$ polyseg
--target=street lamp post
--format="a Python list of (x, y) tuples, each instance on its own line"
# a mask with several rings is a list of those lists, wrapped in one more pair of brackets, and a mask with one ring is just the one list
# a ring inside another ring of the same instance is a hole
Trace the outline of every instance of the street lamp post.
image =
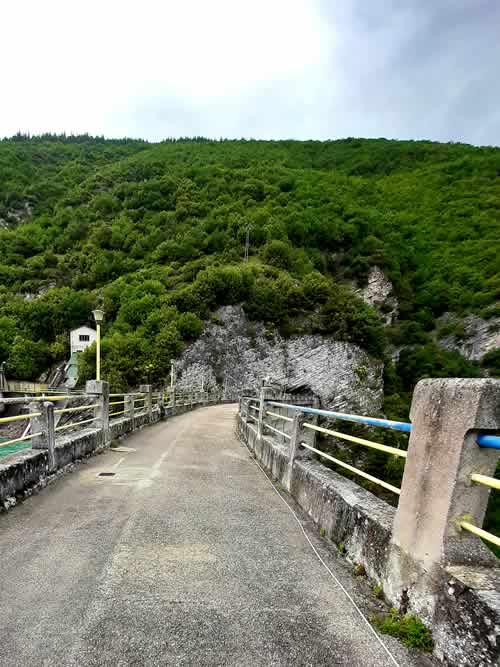
[(96, 380), (100, 381), (100, 344), (100, 326), (104, 318), (104, 312), (99, 309), (92, 311), (96, 324)]

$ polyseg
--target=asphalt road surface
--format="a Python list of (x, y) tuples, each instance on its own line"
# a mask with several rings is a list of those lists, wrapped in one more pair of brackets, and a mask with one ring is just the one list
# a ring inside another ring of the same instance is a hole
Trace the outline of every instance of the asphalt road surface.
[[(235, 437), (235, 405), (202, 408), (145, 429), (124, 440), (123, 445), (136, 451), (110, 451), (95, 457), (0, 518), (0, 667), (24, 666), (235, 665), (305, 665), (386, 666), (394, 663), (313, 553), (294, 517)], [(387, 640), (401, 665), (424, 664), (391, 639)], [(100, 478), (102, 471), (115, 474)]]

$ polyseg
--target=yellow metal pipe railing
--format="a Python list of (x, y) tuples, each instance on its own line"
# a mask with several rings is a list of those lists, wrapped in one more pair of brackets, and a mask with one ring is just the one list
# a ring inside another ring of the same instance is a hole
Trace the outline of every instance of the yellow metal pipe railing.
[(354, 436), (349, 435), (328, 429), (312, 424), (305, 422), (303, 426), (312, 430), (313, 430), (330, 435), (352, 442), (403, 458), (407, 458), (407, 451), (377, 443)]
[(263, 422), (263, 427), (268, 429), (288, 439), (289, 441), (291, 438), (291, 436), (280, 430), (270, 425), (265, 422)]
[(30, 413), (19, 415), (8, 417), (6, 417), (0, 418), (0, 423), (8, 423), (18, 421), (20, 421), (34, 417), (40, 416), (41, 415), (40, 411), (35, 413)]
[(90, 405), (78, 406), (70, 408), (66, 408), (55, 410), (54, 409), (54, 414), (72, 413), (73, 412), (84, 411), (88, 409), (97, 407), (100, 405), (98, 404), (88, 404)]
[(466, 521), (463, 521), (458, 525), (465, 530), (495, 545), (500, 547), (500, 538)]
[(266, 415), (269, 415), (282, 420), (289, 422), (293, 422), (293, 420), (292, 418), (269, 411), (266, 411)]
[(42, 434), (42, 432), (37, 432), (37, 433), (24, 436), (0, 443), (0, 447), (4, 447), (7, 446), (31, 439), (32, 438), (43, 435)]
[(119, 411), (112, 413), (109, 414), (109, 418), (110, 418), (117, 415), (123, 414), (127, 412), (126, 410), (121, 410), (123, 411)]
[(300, 444), (307, 449), (314, 452), (323, 457), (331, 461), (337, 465), (346, 469), (353, 473), (385, 488), (398, 495), (400, 495), (400, 489), (363, 471), (333, 457), (303, 442)]
[(500, 480), (495, 478), (480, 474), (471, 474), (471, 481), (475, 483), (490, 487), (496, 489), (500, 489)]
[(78, 427), (84, 424), (86, 424), (95, 421), (99, 419), (98, 417), (93, 417), (93, 418), (85, 420), (83, 420), (79, 422), (74, 422), (55, 428), (55, 432), (62, 430), (73, 427)]

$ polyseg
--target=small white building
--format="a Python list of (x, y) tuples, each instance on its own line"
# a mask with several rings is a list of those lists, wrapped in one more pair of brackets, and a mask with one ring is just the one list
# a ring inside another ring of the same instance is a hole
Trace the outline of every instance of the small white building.
[(71, 356), (73, 357), (74, 353), (81, 352), (91, 345), (96, 339), (96, 332), (94, 329), (87, 326), (83, 326), (73, 329), (70, 333), (70, 344)]

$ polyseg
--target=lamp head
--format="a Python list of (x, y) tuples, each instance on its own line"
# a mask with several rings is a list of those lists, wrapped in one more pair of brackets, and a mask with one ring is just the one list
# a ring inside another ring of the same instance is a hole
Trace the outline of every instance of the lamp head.
[(92, 311), (96, 323), (99, 324), (104, 320), (104, 311), (100, 310), (101, 309), (97, 309)]

